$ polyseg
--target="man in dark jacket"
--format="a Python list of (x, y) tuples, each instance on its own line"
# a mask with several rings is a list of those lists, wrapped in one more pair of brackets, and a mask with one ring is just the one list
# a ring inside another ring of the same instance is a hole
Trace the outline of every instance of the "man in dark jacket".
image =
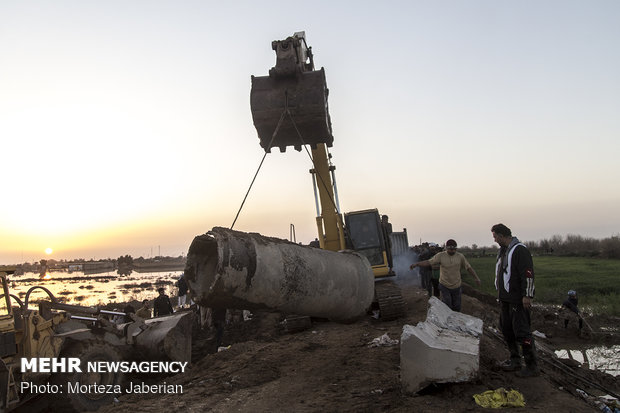
[[(421, 280), (421, 284), (422, 288), (427, 290), (429, 298), (433, 295), (433, 285), (431, 282), (432, 271), (432, 267), (419, 267), (419, 272)], [(420, 253), (418, 256), (418, 261), (425, 261), (430, 259), (434, 254), (431, 253), (428, 243), (423, 243)]]
[[(511, 230), (503, 224), (498, 224), (493, 226), (491, 230), (495, 241), (500, 247), (497, 258), (495, 283), (501, 307), (500, 314), (500, 324), (501, 330), (510, 352), (510, 359), (502, 364), (502, 368), (506, 371), (514, 371), (518, 370), (517, 375), (524, 377), (538, 376), (540, 372), (538, 367), (535, 347), (530, 325), (530, 311), (532, 300), (534, 296), (534, 276), (532, 256), (526, 246), (511, 234)], [(526, 366), (522, 369), (519, 350), (520, 345)]]
[(168, 315), (173, 313), (173, 308), (169, 298), (165, 293), (165, 289), (162, 287), (158, 288), (159, 295), (154, 301), (153, 311), (154, 313), (154, 317), (163, 316)]

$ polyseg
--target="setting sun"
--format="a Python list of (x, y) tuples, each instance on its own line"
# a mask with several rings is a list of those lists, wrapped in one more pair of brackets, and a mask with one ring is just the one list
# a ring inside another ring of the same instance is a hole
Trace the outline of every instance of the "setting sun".
[(45, 249), (45, 253), (48, 255), (52, 254), (53, 250), (53, 249), (49, 247)]

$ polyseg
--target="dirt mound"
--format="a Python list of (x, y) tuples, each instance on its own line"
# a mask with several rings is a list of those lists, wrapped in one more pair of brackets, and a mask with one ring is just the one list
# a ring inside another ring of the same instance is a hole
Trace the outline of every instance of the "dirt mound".
[[(426, 318), (428, 296), (416, 286), (403, 287), (403, 295), (407, 304), (407, 316), (398, 320), (383, 323), (368, 316), (353, 324), (341, 324), (315, 319), (311, 329), (295, 334), (284, 334), (281, 327), (282, 315), (272, 312), (256, 312), (251, 320), (229, 323), (224, 334), (224, 345), (231, 345), (227, 350), (215, 353), (213, 333), (198, 331), (194, 340), (194, 360), (189, 372), (164, 379), (167, 384), (182, 384), (183, 394), (126, 395), (114, 406), (102, 409), (103, 412), (159, 412), (164, 408), (170, 412), (252, 412), (275, 411), (313, 412), (320, 411), (349, 412), (370, 411), (411, 412), (445, 412), (484, 411), (473, 402), (474, 394), (501, 387), (518, 390), (525, 396), (526, 408), (510, 409), (515, 412), (536, 410), (545, 411), (587, 412), (598, 410), (578, 395), (577, 387), (594, 394), (603, 394), (604, 388), (620, 394), (620, 383), (613, 376), (577, 367), (558, 367), (547, 352), (554, 347), (554, 339), (586, 344), (586, 340), (558, 328), (551, 308), (536, 307), (534, 311), (533, 329), (550, 332), (551, 339), (540, 340), (542, 376), (523, 380), (512, 373), (502, 372), (496, 365), (508, 355), (496, 329), (498, 317), (495, 299), (466, 287), (463, 299), (463, 312), (481, 318), (485, 324), (485, 331), (481, 341), (479, 379), (468, 383), (433, 385), (414, 397), (401, 393), (399, 374), (399, 345), (373, 347), (368, 345), (374, 338), (387, 334), (392, 339), (400, 339), (403, 324), (415, 325)], [(613, 335), (604, 339), (615, 345), (620, 341)]]

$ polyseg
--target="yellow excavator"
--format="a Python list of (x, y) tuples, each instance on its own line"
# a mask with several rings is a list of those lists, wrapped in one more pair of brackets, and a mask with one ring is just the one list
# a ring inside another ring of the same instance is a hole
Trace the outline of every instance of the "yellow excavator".
[[(299, 151), (309, 146), (313, 168), (309, 171), (312, 175), (317, 214), (316, 221), (320, 248), (333, 251), (351, 249), (363, 254), (371, 264), (376, 280), (384, 280), (395, 275), (393, 269), (393, 254), (407, 249), (407, 232), (393, 233), (386, 216), (381, 216), (376, 208), (341, 214), (339, 203), (334, 167), (328, 149), (333, 143), (332, 127), (328, 109), (328, 91), (324, 69), (315, 70), (312, 48), (307, 46), (304, 32), (298, 32), (286, 39), (271, 42), (276, 55), (276, 65), (269, 72), (269, 76), (252, 76), (250, 103), (253, 120), (262, 147), (267, 153), (277, 146), (282, 153), (290, 146)], [(375, 282), (376, 299), (382, 319), (394, 319), (404, 314), (404, 304), (398, 288), (392, 282)]]

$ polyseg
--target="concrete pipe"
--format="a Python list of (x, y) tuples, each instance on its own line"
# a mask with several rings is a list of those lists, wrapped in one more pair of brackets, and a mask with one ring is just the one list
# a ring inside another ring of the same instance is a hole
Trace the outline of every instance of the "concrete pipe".
[(370, 307), (374, 293), (374, 277), (370, 264), (364, 256), (351, 251), (333, 252), (296, 244), (280, 239), (266, 237), (256, 233), (247, 233), (216, 227), (206, 234), (198, 236), (194, 239), (188, 252), (185, 274), (190, 288), (192, 299), (200, 305), (211, 307), (245, 309), (249, 310), (265, 308), (275, 309), (286, 313), (327, 318), (337, 321), (349, 321), (363, 314)]

